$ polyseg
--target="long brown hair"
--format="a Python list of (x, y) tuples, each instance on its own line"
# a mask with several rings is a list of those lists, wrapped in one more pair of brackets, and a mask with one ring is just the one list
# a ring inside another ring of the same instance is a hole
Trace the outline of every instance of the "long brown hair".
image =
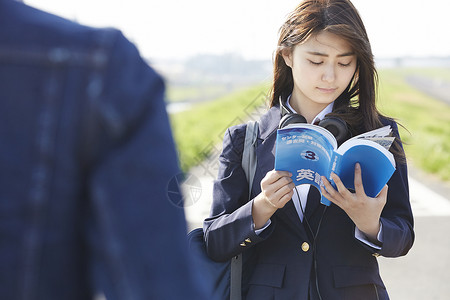
[[(382, 116), (376, 107), (376, 93), (378, 82), (378, 76), (376, 71), (371, 47), (365, 27), (357, 10), (349, 0), (304, 0), (289, 14), (285, 22), (280, 29), (279, 34), (278, 46), (274, 58), (274, 77), (270, 100), (270, 107), (275, 106), (279, 101), (279, 97), (287, 93), (291, 93), (294, 85), (291, 68), (286, 65), (282, 55), (283, 51), (292, 51), (295, 46), (305, 42), (313, 36), (323, 31), (329, 32), (339, 36), (348, 42), (357, 58), (357, 69), (354, 77), (345, 90), (335, 101), (332, 114), (337, 115), (348, 124), (353, 135), (378, 128), (382, 126), (381, 120)], [(401, 157), (403, 157), (398, 145), (393, 152)]]

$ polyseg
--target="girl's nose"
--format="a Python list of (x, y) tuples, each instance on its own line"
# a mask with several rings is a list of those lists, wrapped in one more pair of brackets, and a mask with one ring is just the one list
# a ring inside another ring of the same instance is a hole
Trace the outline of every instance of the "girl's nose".
[(335, 79), (335, 71), (334, 66), (329, 65), (328, 67), (327, 65), (322, 76), (322, 80), (326, 82), (333, 82)]

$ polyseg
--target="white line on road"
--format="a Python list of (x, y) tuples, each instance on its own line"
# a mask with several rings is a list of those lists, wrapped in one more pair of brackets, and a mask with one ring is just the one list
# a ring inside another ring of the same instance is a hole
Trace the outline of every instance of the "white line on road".
[(413, 213), (415, 217), (422, 216), (450, 216), (450, 200), (439, 194), (435, 192), (423, 184), (413, 178), (409, 177), (410, 199)]

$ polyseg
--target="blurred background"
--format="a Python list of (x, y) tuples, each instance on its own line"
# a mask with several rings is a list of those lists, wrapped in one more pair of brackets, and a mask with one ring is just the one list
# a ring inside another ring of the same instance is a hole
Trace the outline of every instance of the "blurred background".
[[(215, 175), (223, 134), (227, 127), (257, 117), (264, 112), (263, 108), (270, 85), (272, 66), (272, 55), (276, 46), (278, 30), (287, 14), (300, 2), (292, 0), (271, 1), (265, 0), (230, 0), (225, 2), (201, 0), (182, 1), (168, 0), (161, 1), (115, 0), (24, 0), (27, 4), (91, 26), (100, 27), (116, 27), (138, 46), (142, 56), (165, 77), (167, 84), (167, 107), (171, 120), (183, 170), (191, 175), (187, 186), (191, 195), (188, 199), (187, 216), (190, 227), (200, 226), (209, 209), (211, 183)], [(406, 257), (395, 259), (380, 258), (381, 271), (392, 299), (450, 299), (450, 261), (448, 257), (450, 222), (450, 57), (449, 19), (450, 3), (444, 0), (379, 0), (375, 1), (353, 0), (365, 24), (371, 42), (380, 79), (378, 105), (382, 112), (397, 119), (400, 124), (410, 171), (410, 190), (416, 225), (416, 244)]]
[[(234, 53), (248, 59), (258, 59), (269, 60), (277, 39), (277, 32), (285, 17), (300, 1), (296, 0), (267, 1), (248, 0), (244, 1), (230, 0), (226, 2), (199, 0), (184, 1), (174, 0), (157, 1), (119, 0), (24, 0), (27, 3), (94, 26), (114, 26), (123, 30), (127, 36), (137, 43), (145, 57), (153, 59), (174, 59), (181, 60), (193, 56), (206, 53), (219, 55), (229, 53)], [(395, 1), (383, 0), (374, 1), (354, 0), (354, 4), (359, 11), (366, 26), (376, 56), (380, 58), (388, 58), (404, 56), (447, 56), (450, 52), (450, 44), (448, 40), (444, 42), (448, 30), (447, 15), (450, 4), (443, 0), (430, 0), (425, 2), (420, 0), (399, 0)]]
[[(222, 131), (238, 114), (240, 106), (221, 112), (220, 118), (200, 118), (192, 112), (205, 109), (204, 114), (218, 108), (204, 106), (200, 109), (199, 104), (208, 105), (232, 93), (257, 86), (262, 93), (267, 93), (271, 78), (272, 64), (272, 55), (276, 46), (278, 30), (287, 14), (298, 4), (298, 0), (269, 1), (254, 0), (221, 2), (204, 0), (181, 1), (177, 0), (153, 1), (119, 0), (24, 0), (28, 4), (82, 23), (98, 27), (117, 27), (139, 47), (142, 56), (166, 78), (168, 88), (167, 99), (179, 148), (182, 167), (187, 171), (211, 152), (206, 148), (210, 142), (220, 142)], [(419, 137), (423, 147), (425, 139), (416, 133), (416, 126), (423, 130), (422, 119), (411, 125), (403, 116), (410, 116), (410, 101), (420, 102), (424, 99), (405, 99), (410, 87), (422, 91), (421, 97), (429, 97), (439, 101), (449, 101), (450, 55), (450, 45), (448, 17), (450, 2), (442, 0), (396, 0), (380, 0), (376, 1), (354, 0), (354, 4), (361, 14), (370, 38), (377, 66), (380, 72), (380, 107), (384, 113), (394, 116), (411, 131), (403, 134), (406, 141)], [(436, 139), (432, 138), (428, 149), (422, 150), (408, 147), (412, 157), (422, 156), (421, 160), (414, 160), (415, 164), (446, 181), (450, 180), (449, 154), (450, 144), (436, 147)], [(235, 102), (245, 107), (259, 96), (254, 90)], [(434, 116), (435, 110), (442, 113), (441, 109), (423, 101), (425, 112)], [(436, 126), (449, 125), (448, 109)], [(400, 89), (403, 98), (393, 103), (392, 98)], [(213, 122), (214, 126), (204, 126), (200, 121)], [(426, 161), (425, 157), (440, 159), (432, 162)], [(184, 118), (189, 109), (192, 120)], [(191, 136), (187, 134), (185, 128), (191, 128)], [(442, 160), (442, 154), (447, 154), (446, 159)]]

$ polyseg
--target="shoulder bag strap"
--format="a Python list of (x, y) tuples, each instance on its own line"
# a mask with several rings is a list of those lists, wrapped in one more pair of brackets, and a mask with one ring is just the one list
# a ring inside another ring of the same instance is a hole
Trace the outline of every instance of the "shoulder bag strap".
[[(255, 150), (255, 147), (258, 134), (258, 122), (254, 121), (249, 121), (247, 124), (244, 146), (242, 161), (242, 166), (246, 176), (249, 187), (249, 193), (248, 198), (251, 199), (251, 193), (253, 181), (256, 169), (257, 162)], [(242, 278), (242, 253), (232, 258), (231, 262), (230, 289), (230, 300), (241, 300), (242, 296), (242, 288), (241, 284)]]

